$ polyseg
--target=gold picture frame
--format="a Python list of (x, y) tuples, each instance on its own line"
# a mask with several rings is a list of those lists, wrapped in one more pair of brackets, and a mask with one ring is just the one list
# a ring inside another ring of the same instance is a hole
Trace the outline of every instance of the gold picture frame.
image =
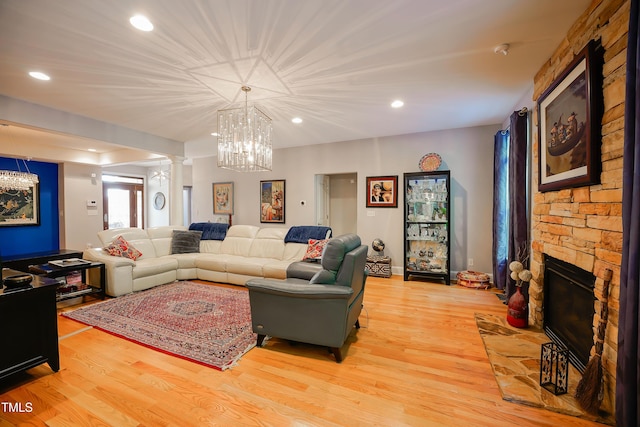
[(222, 182), (220, 183), (213, 183), (213, 213), (223, 215), (234, 215), (234, 182)]

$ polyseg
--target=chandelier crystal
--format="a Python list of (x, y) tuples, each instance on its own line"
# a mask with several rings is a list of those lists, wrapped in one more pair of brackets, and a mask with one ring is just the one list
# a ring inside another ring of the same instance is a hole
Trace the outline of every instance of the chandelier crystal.
[[(7, 170), (0, 170), (0, 191), (20, 190), (25, 191), (30, 189), (40, 182), (36, 174), (31, 173), (25, 160), (21, 159), (27, 172), (21, 172), (20, 163), (16, 157), (16, 160), (17, 171)], [(7, 128), (7, 134), (9, 131), (9, 125), (4, 123), (0, 123), (0, 128)], [(8, 134), (9, 138), (12, 135)]]
[(245, 107), (241, 108), (219, 110), (217, 114), (218, 128), (218, 167), (243, 172), (272, 171), (272, 119), (255, 106), (248, 106), (247, 95), (251, 88), (243, 85), (242, 89), (245, 93)]
[(39, 182), (38, 176), (32, 173), (28, 173), (4, 170), (0, 170), (0, 190), (28, 190)]

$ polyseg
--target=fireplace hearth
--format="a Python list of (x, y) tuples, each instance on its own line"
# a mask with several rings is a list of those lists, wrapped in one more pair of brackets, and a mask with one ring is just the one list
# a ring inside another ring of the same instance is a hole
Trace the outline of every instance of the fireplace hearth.
[(588, 362), (593, 342), (594, 291), (595, 281), (593, 274), (573, 265), (545, 254), (544, 259), (543, 316), (543, 328), (545, 332), (553, 342), (566, 347), (569, 351), (569, 360), (582, 374)]

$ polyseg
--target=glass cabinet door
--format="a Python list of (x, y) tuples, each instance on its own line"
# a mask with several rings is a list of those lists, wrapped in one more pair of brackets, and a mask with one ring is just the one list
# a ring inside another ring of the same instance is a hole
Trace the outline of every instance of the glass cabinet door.
[(408, 280), (412, 276), (444, 280), (446, 284), (450, 284), (449, 263), (450, 243), (450, 171), (438, 171), (434, 172), (404, 173), (404, 234), (405, 238), (404, 257), (404, 279)]

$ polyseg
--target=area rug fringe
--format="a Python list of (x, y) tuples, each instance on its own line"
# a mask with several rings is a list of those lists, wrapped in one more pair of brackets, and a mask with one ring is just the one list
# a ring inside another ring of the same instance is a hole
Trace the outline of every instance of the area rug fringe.
[(246, 349), (241, 352), (243, 353), (238, 354), (232, 361), (225, 365), (220, 368), (221, 372), (227, 369), (235, 367), (238, 364), (241, 357), (254, 347), (256, 346), (255, 342), (253, 343), (248, 345)]

